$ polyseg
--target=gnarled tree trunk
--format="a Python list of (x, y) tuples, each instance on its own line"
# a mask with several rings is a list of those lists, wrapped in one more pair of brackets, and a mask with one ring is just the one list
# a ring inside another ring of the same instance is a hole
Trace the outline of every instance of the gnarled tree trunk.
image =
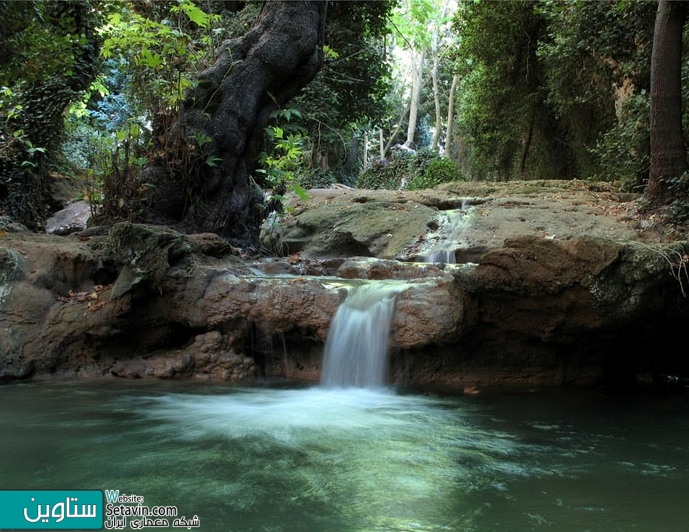
[(252, 184), (251, 173), (262, 145), (264, 132), (271, 113), (289, 100), (311, 81), (322, 65), (326, 1), (271, 1), (265, 3), (254, 27), (241, 38), (225, 42), (214, 65), (200, 75), (198, 86), (187, 100), (177, 134), (188, 142), (193, 154), (194, 165), (181, 165), (186, 175), (180, 175), (179, 166), (169, 159), (149, 174), (152, 184), (148, 215), (161, 221), (180, 222), (188, 230), (214, 232), (238, 242), (255, 241), (262, 216), (262, 200)]
[(686, 2), (660, 0), (656, 17), (651, 64), (650, 136), (651, 148), (650, 175), (644, 194), (654, 207), (666, 204), (673, 199), (672, 194), (667, 185), (662, 182), (662, 178), (674, 178), (682, 175), (687, 169), (687, 161), (682, 128), (681, 75), (682, 35), (686, 11)]

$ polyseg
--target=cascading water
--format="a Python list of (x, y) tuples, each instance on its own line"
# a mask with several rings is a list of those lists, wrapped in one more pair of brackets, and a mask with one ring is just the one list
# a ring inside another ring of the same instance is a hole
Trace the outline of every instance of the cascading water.
[(438, 214), (436, 221), (439, 230), (436, 236), (436, 245), (432, 247), (430, 252), (423, 259), (424, 262), (435, 263), (454, 264), (457, 262), (456, 257), (456, 250), (468, 218), (468, 202), (464, 200), (460, 209), (444, 211)]
[(433, 263), (456, 264), (455, 250), (446, 249), (440, 249), (433, 252), (428, 256), (424, 260), (424, 262)]
[(333, 318), (329, 334), (326, 342), (321, 384), (327, 387), (379, 387), (385, 385), (388, 346), (396, 295), (404, 289), (399, 284), (377, 283), (368, 283), (353, 288), (338, 309)]

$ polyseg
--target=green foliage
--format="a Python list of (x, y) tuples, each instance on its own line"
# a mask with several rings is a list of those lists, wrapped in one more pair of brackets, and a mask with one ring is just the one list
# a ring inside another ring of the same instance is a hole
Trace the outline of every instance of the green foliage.
[(375, 190), (380, 189), (388, 189), (395, 190), (401, 188), (402, 184), (402, 178), (400, 170), (396, 165), (391, 165), (379, 163), (363, 171), (358, 177), (356, 183), (356, 187), (359, 188)]
[(80, 83), (79, 76), (90, 75), (90, 65), (84, 63), (86, 53), (97, 54), (97, 43), (89, 32), (96, 23), (97, 16), (89, 2), (61, 2), (50, 0), (43, 2), (34, 1), (22, 2), (2, 2), (0, 13), (8, 18), (0, 17), (0, 33), (5, 52), (0, 63), (0, 85), (13, 86), (40, 83), (51, 77), (68, 79), (77, 85)]
[(649, 123), (650, 105), (648, 95), (645, 91), (628, 97), (622, 106), (619, 120), (615, 125), (601, 135), (598, 141), (591, 151), (598, 159), (597, 172), (593, 179), (608, 181), (618, 180), (624, 189), (638, 192), (642, 190), (649, 173), (650, 163)]
[(326, 41), (324, 65), (313, 81), (302, 90), (300, 94), (290, 102), (290, 106), (301, 111), (300, 123), (303, 128), (300, 132), (312, 151), (322, 154), (328, 154), (328, 159), (341, 161), (346, 157), (349, 141), (365, 124), (382, 120), (390, 111), (385, 102), (390, 88), (390, 69), (385, 40), (387, 29), (387, 17), (393, 3), (387, 0), (374, 2), (330, 2), (328, 6), (328, 22), (326, 26)]
[(267, 129), (267, 133), (273, 147), (271, 153), (262, 152), (259, 158), (262, 168), (258, 169), (257, 173), (262, 174), (271, 188), (285, 188), (305, 198), (306, 195), (298, 180), (297, 173), (304, 155), (303, 144), (303, 137), (299, 134), (286, 134), (282, 128), (274, 126)]
[(3, 2), (0, 8), (0, 20), (0, 41), (7, 52), (0, 60), (0, 153), (0, 208), (14, 216), (20, 221), (33, 228), (40, 227), (48, 213), (49, 175), (62, 139), (65, 110), (93, 80), (97, 72), (97, 53), (99, 45), (94, 29), (98, 22), (99, 14), (88, 1)]
[(131, 80), (131, 96), (139, 101), (153, 115), (163, 112), (174, 113), (196, 82), (196, 74), (211, 62), (215, 43), (213, 25), (219, 22), (220, 16), (205, 13), (191, 0), (176, 0), (166, 13), (160, 15), (160, 20), (143, 15), (130, 8), (124, 8), (110, 14), (105, 25), (100, 30), (104, 40), (101, 55), (105, 60), (116, 56), (125, 60)]
[[(490, 169), (501, 179), (510, 178), (515, 167), (524, 172), (530, 171), (521, 161), (527, 161), (532, 148), (529, 131), (546, 131), (551, 128), (553, 117), (547, 111), (542, 90), (543, 72), (536, 58), (537, 43), (545, 33), (544, 18), (533, 11), (533, 2), (505, 1), (505, 2), (462, 3), (455, 19), (455, 28), (462, 36), (457, 52), (458, 68), (462, 80), (458, 93), (462, 95), (459, 101), (460, 130), (473, 146), (481, 166)], [(562, 149), (568, 145), (564, 142), (559, 143), (550, 135), (544, 134), (539, 137), (545, 143), (553, 143)]]
[(671, 200), (668, 205), (668, 213), (671, 220), (675, 222), (684, 224), (689, 223), (689, 173), (685, 173), (679, 176), (667, 177), (661, 177), (659, 181), (661, 185), (667, 192)]
[(395, 150), (390, 161), (378, 162), (363, 172), (359, 177), (356, 184), (358, 188), (377, 189), (402, 189), (407, 188), (411, 190), (418, 189), (431, 188), (443, 183), (467, 180), (456, 163), (448, 159), (442, 158), (430, 150), (424, 149), (417, 152)]
[[(527, 1), (513, 0), (502, 2), (481, 2), (461, 3), (455, 21), (455, 29), (462, 37), (456, 53), (456, 67), (461, 76), (459, 95), (459, 130), (472, 158), (466, 167), (478, 169), (477, 173), (503, 179), (516, 177), (545, 178), (586, 178), (598, 175), (633, 182), (643, 170), (646, 150), (642, 147), (644, 126), (639, 127), (639, 109), (649, 82), (649, 65), (655, 6), (652, 2), (564, 2), (552, 0)], [(615, 174), (614, 167), (624, 161), (620, 176)], [(625, 154), (633, 154), (630, 160), (624, 160)]]
[(10, 125), (10, 123), (19, 117), (23, 106), (17, 99), (15, 96), (15, 92), (10, 87), (4, 86), (0, 88), (0, 110), (4, 119), (3, 130), (6, 130)]
[(299, 175), (299, 180), (302, 188), (306, 190), (314, 188), (328, 188), (339, 181), (336, 176), (330, 169), (316, 168), (312, 169), (309, 169)]
[[(104, 39), (102, 56), (110, 67), (107, 86), (109, 94), (94, 98), (89, 104), (89, 116), (93, 125), (101, 128), (114, 138), (112, 144), (101, 146), (97, 177), (102, 180), (105, 197), (104, 211), (111, 217), (133, 218), (143, 214), (144, 206), (135, 198), (143, 194), (145, 186), (137, 181), (147, 161), (164, 159), (170, 174), (186, 180), (202, 167), (217, 167), (221, 160), (219, 156), (206, 153), (206, 147), (213, 141), (210, 137), (198, 134), (186, 139), (183, 129), (171, 127), (181, 115), (184, 101), (196, 83), (198, 72), (210, 64), (223, 33), (217, 26), (221, 20), (219, 15), (206, 13), (193, 0), (175, 0), (170, 2), (148, 3), (127, 2), (112, 11), (100, 31)], [(118, 123), (114, 130), (108, 123)]]
[[(640, 140), (647, 141), (647, 135), (641, 134), (648, 119), (641, 114), (648, 112), (646, 91), (649, 87), (650, 58), (652, 35), (656, 6), (648, 2), (561, 2), (543, 1), (537, 7), (548, 22), (548, 36), (539, 42), (538, 56), (546, 73), (545, 86), (548, 92), (547, 100), (566, 131), (568, 141), (572, 147), (579, 175), (583, 177), (597, 176), (623, 180), (632, 183), (639, 178), (638, 173), (644, 170), (646, 151)], [(617, 165), (620, 171), (618, 176), (614, 170)]]
[(398, 40), (399, 46), (410, 51), (419, 51), (430, 48), (430, 35), (427, 26), (429, 15), (436, 10), (436, 3), (431, 0), (403, 0), (397, 3), (390, 19), (390, 32), (394, 39)]
[(466, 177), (462, 174), (461, 170), (456, 162), (446, 158), (434, 157), (427, 160), (425, 166), (421, 168), (419, 174), (413, 177), (409, 183), (409, 190), (432, 188), (441, 184), (456, 181), (466, 181)]

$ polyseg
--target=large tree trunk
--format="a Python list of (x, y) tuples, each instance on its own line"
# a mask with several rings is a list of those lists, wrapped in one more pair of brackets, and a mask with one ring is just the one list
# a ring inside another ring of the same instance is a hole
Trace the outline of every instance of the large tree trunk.
[(680, 176), (687, 170), (687, 161), (682, 128), (681, 81), (682, 32), (686, 13), (686, 3), (678, 1), (660, 0), (656, 16), (651, 63), (651, 91), (650, 132), (651, 154), (649, 181), (646, 186), (645, 195), (653, 207), (666, 204), (673, 199), (671, 192), (661, 178), (672, 178)]
[[(271, 1), (265, 3), (254, 27), (244, 37), (224, 43), (213, 66), (200, 75), (198, 87), (187, 101), (178, 132), (181, 138), (189, 141), (194, 163), (191, 167), (191, 175), (181, 175), (175, 164), (165, 161), (152, 171), (149, 176), (156, 186), (149, 200), (150, 207), (149, 216), (162, 221), (181, 221), (187, 230), (214, 232), (239, 242), (253, 242), (258, 234), (258, 226), (263, 216), (261, 195), (254, 185), (251, 176), (271, 113), (287, 102), (311, 81), (322, 65), (326, 8), (327, 1)], [(196, 154), (193, 141), (204, 138), (202, 149)], [(188, 165), (181, 165), (189, 174)]]

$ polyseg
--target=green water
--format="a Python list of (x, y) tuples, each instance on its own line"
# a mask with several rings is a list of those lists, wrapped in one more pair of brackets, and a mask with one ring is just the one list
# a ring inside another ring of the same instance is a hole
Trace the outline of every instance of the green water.
[(91, 382), (37, 382), (0, 387), (0, 489), (110, 489), (145, 497), (145, 505), (173, 505), (186, 517), (198, 516), (203, 531), (584, 531), (588, 530), (668, 532), (689, 530), (689, 396), (611, 396), (582, 391), (494, 392), (471, 397), (430, 396), (392, 391), (265, 388), (246, 388), (188, 383), (119, 381)]

